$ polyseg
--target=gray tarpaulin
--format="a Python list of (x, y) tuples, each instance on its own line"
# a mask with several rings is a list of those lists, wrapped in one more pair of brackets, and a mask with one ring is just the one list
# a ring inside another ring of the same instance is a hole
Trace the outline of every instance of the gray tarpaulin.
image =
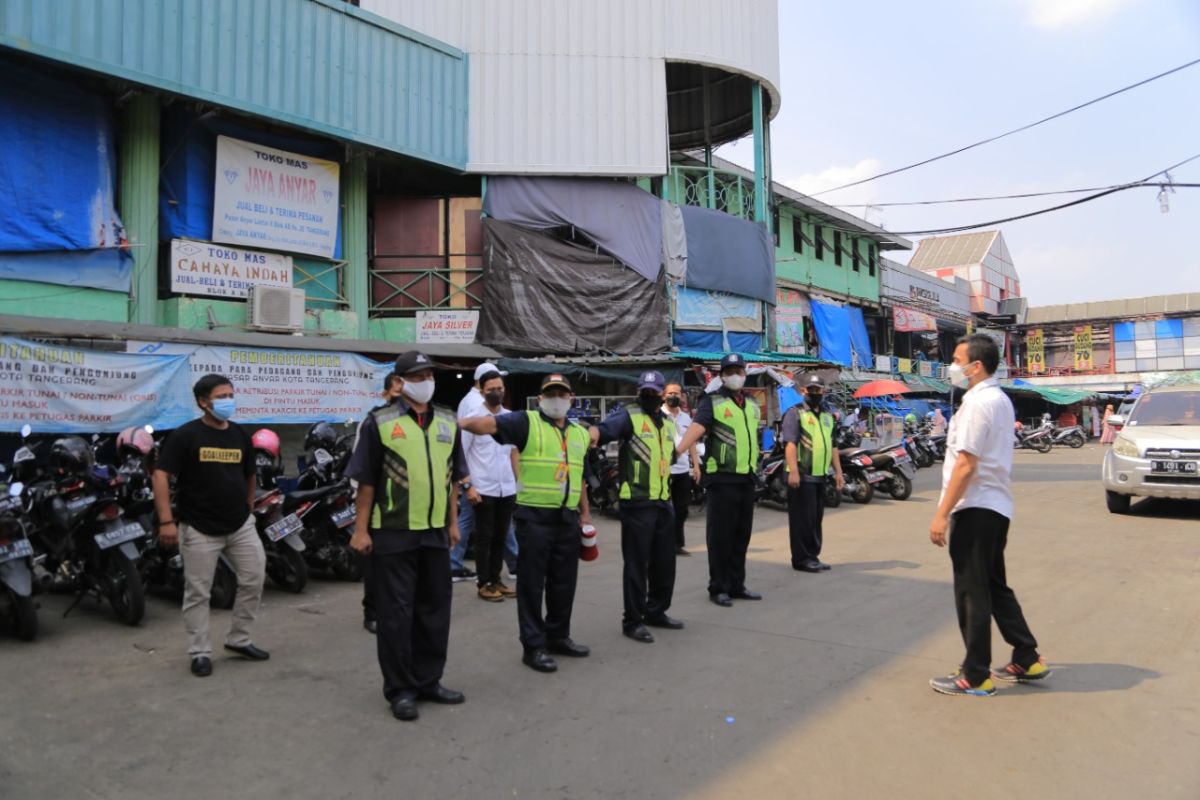
[(659, 199), (631, 183), (605, 179), (549, 177), (495, 176), (488, 179), (483, 210), (488, 217), (529, 228), (551, 228), (570, 225), (583, 234), (605, 252), (627, 265), (652, 284), (658, 280), (663, 252), (663, 234)]
[(687, 264), (686, 285), (692, 288), (715, 290), (754, 298), (775, 305), (775, 269), (773, 244), (765, 226), (718, 211), (694, 206), (681, 206), (687, 240)]
[(487, 217), (483, 221), (484, 243), (484, 295), (476, 341), (490, 346), (537, 353), (588, 353), (645, 354), (665, 350), (670, 346), (667, 297), (662, 284), (648, 282), (611, 257)]
[(679, 206), (664, 199), (661, 203), (663, 234), (663, 261), (668, 277), (677, 280), (685, 280), (687, 265), (687, 242), (682, 213)]

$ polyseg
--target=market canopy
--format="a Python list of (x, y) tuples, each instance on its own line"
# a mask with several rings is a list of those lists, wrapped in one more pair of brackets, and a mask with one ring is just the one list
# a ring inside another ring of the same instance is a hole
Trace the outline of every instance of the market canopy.
[(1097, 394), (1092, 391), (1055, 387), (1041, 386), (1025, 383), (1019, 385), (1002, 385), (1002, 390), (1011, 395), (1030, 398), (1035, 397), (1045, 400), (1053, 405), (1067, 406), (1093, 399)]

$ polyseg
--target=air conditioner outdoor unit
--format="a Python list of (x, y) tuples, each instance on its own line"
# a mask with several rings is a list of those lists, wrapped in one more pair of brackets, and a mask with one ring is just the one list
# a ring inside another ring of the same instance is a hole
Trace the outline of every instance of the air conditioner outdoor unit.
[(257, 286), (252, 286), (248, 289), (247, 306), (249, 327), (265, 330), (278, 331), (301, 331), (304, 326), (305, 304), (305, 293), (303, 289)]

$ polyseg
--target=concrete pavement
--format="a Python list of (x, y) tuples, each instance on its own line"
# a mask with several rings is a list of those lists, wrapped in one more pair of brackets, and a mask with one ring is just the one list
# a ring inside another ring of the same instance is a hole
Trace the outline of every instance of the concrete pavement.
[[(920, 471), (913, 498), (828, 511), (825, 557), (834, 571), (813, 576), (790, 569), (784, 513), (759, 508), (747, 582), (767, 599), (722, 610), (706, 601), (702, 516), (689, 523), (691, 559), (680, 559), (674, 614), (687, 622), (685, 631), (655, 631), (658, 643), (643, 646), (622, 637), (619, 542), (615, 523), (601, 523), (601, 559), (581, 566), (573, 636), (594, 649), (588, 660), (560, 659), (559, 673), (541, 676), (520, 664), (514, 602), (483, 604), (470, 584), (457, 584), (446, 685), (465, 691), (469, 702), (457, 707), (424, 706), (415, 725), (393, 721), (382, 698), (373, 638), (360, 628), (359, 586), (314, 580), (302, 596), (267, 590), (256, 640), (273, 655), (263, 665), (217, 657), (212, 678), (190, 677), (178, 608), (162, 598), (150, 598), (144, 625), (125, 629), (104, 606), (84, 605), (62, 620), (67, 598), (43, 598), (41, 638), (31, 646), (0, 636), (0, 798), (156, 798), (170, 796), (329, 798), (421, 797), (634, 798), (798, 797), (1200, 798), (1200, 709), (1195, 688), (1200, 680), (1200, 506), (1152, 504), (1125, 518), (1107, 514), (1098, 477), (1101, 448), (1016, 454), (1017, 516), (1008, 546), (1009, 577), (1055, 673), (1046, 686), (1003, 687), (996, 698), (947, 698), (930, 691), (927, 678), (950, 671), (961, 657), (947, 553), (928, 544), (927, 525), (937, 497), (938, 468)], [(214, 612), (214, 640), (224, 632), (228, 616)], [(1008, 653), (997, 634), (994, 660), (1003, 664)]]

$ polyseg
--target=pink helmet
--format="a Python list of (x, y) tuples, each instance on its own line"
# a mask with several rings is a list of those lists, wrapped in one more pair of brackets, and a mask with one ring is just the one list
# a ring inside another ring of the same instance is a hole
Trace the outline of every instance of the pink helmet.
[(136, 451), (143, 455), (149, 454), (155, 445), (152, 435), (143, 427), (128, 427), (120, 432), (117, 439), (117, 447), (119, 452), (127, 450)]
[(257, 450), (261, 450), (267, 452), (277, 461), (280, 456), (280, 441), (278, 435), (270, 429), (263, 428), (254, 432), (252, 436), (252, 446)]

